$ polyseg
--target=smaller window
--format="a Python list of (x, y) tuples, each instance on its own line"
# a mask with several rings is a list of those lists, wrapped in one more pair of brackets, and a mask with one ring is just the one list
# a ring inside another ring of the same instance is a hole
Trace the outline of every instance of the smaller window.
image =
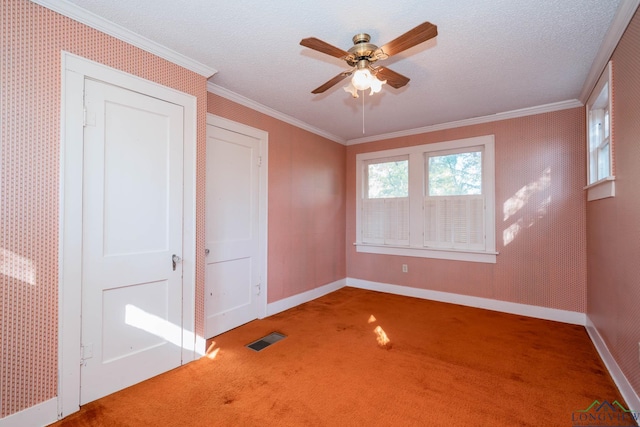
[(427, 183), (429, 196), (450, 196), (477, 195), (482, 193), (482, 152), (479, 150), (447, 154), (429, 154), (427, 167), (428, 169), (428, 179)]
[(615, 192), (613, 170), (612, 112), (612, 64), (609, 62), (587, 102), (587, 145), (588, 177), (587, 182), (588, 200), (594, 200), (614, 196)]
[(394, 160), (381, 162), (372, 162), (367, 164), (367, 197), (370, 199), (408, 197), (408, 179), (409, 175), (408, 158)]
[(454, 151), (440, 152), (425, 152), (426, 162), (426, 191), (424, 203), (424, 246), (430, 248), (446, 248), (466, 250), (485, 250), (485, 201), (483, 191), (483, 184), (482, 147), (471, 147)]
[(409, 159), (407, 155), (393, 158), (371, 160), (365, 163), (365, 194), (362, 207), (362, 239), (363, 243), (394, 245), (404, 246), (409, 244)]
[(595, 102), (591, 107), (589, 114), (590, 125), (589, 140), (589, 146), (591, 162), (590, 167), (590, 180), (589, 184), (599, 181), (610, 176), (610, 131), (609, 90), (608, 81), (602, 89)]

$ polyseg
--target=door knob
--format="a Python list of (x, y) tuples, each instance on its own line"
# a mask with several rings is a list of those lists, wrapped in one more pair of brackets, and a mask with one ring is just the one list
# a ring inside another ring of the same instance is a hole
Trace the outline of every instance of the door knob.
[(172, 262), (173, 272), (174, 270), (175, 272), (177, 263), (181, 262), (181, 258), (178, 255), (174, 254), (172, 256)]

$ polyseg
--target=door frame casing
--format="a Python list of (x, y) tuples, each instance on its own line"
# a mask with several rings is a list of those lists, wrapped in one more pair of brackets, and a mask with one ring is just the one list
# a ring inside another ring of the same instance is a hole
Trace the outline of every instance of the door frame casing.
[(182, 364), (195, 360), (197, 356), (204, 354), (205, 340), (195, 334), (195, 302), (196, 185), (197, 97), (181, 92), (64, 51), (62, 55), (60, 160), (59, 245), (58, 351), (58, 417), (61, 418), (79, 410), (80, 394), (80, 376), (82, 264), (83, 158), (84, 82), (87, 77), (180, 105), (184, 108), (183, 232), (182, 329)]
[(267, 260), (268, 254), (268, 132), (263, 130), (259, 129), (215, 115), (211, 113), (207, 113), (207, 127), (210, 126), (221, 128), (229, 131), (253, 137), (259, 141), (259, 154), (260, 158), (259, 177), (259, 211), (258, 215), (259, 241), (259, 254), (260, 264), (258, 268), (259, 279), (261, 286), (261, 291), (258, 297), (258, 318), (261, 319), (267, 316), (268, 290), (268, 264)]

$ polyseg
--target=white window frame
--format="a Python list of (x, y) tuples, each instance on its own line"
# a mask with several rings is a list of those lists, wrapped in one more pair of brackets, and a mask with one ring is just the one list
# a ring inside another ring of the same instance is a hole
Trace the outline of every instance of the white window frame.
[[(356, 240), (355, 244), (357, 252), (454, 260), (475, 262), (496, 263), (495, 182), (495, 143), (494, 134), (470, 138), (359, 154), (356, 157)], [(453, 150), (476, 149), (480, 146), (483, 150), (483, 195), (485, 199), (485, 241), (484, 250), (439, 248), (425, 248), (424, 243), (424, 215), (423, 211), (426, 181), (425, 153), (440, 152)], [(363, 198), (367, 193), (366, 182), (367, 164), (401, 156), (409, 156), (409, 197), (410, 211), (409, 220), (410, 232), (408, 245), (377, 244), (365, 243), (362, 238), (362, 225)]]
[[(466, 230), (464, 234), (467, 240), (469, 239), (469, 232), (472, 227), (469, 221), (473, 216), (468, 213), (478, 202), (482, 207), (483, 215), (486, 210), (484, 176), (481, 177), (482, 186), (480, 194), (458, 195), (430, 195), (429, 180), (429, 162), (431, 158), (473, 152), (480, 152), (482, 161), (484, 157), (484, 146), (474, 146), (442, 151), (429, 151), (424, 153), (424, 184), (425, 188), (423, 197), (424, 209), (423, 217), (424, 225), (423, 234), (425, 247), (434, 249), (477, 250), (483, 251), (485, 247), (485, 229), (484, 218), (482, 218), (483, 225), (481, 229), (482, 243), (456, 242), (456, 230), (461, 229), (453, 224), (457, 222), (454, 215), (450, 215), (458, 208), (463, 208), (464, 214), (457, 220), (464, 219), (463, 223), (457, 224)], [(426, 211), (429, 205), (433, 208), (433, 217), (449, 216), (446, 238), (441, 233), (445, 230), (436, 228), (434, 232), (436, 238), (432, 240), (427, 237), (428, 222)]]
[[(408, 235), (408, 230), (405, 230), (410, 218), (407, 211), (407, 206), (410, 206), (409, 197), (370, 198), (367, 190), (363, 195), (361, 214), (364, 214), (368, 206), (373, 207), (373, 213), (383, 217), (384, 219), (381, 223), (373, 227), (373, 230), (366, 230), (366, 225), (361, 234), (363, 243), (401, 246), (405, 246), (409, 244)], [(405, 155), (391, 158), (378, 158), (366, 161), (364, 165), (364, 188), (368, 190), (369, 184), (368, 166), (372, 164), (386, 163), (400, 161), (408, 161), (409, 157)], [(398, 226), (398, 221), (387, 221), (389, 216), (397, 218), (400, 215), (406, 216), (403, 226)]]
[[(612, 65), (610, 60), (587, 101), (586, 110), (587, 138), (586, 142), (587, 164), (587, 184), (584, 188), (587, 192), (587, 201), (591, 201), (615, 196), (615, 177), (613, 173), (613, 113), (612, 96), (613, 92)], [(598, 177), (599, 154), (603, 145), (608, 144), (609, 176)], [(601, 136), (602, 110), (608, 110), (609, 115), (608, 122), (608, 139), (603, 140)]]

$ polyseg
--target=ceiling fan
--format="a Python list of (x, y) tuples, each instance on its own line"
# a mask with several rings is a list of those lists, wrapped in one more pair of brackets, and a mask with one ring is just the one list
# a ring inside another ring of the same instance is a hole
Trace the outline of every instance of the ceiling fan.
[(336, 57), (345, 61), (352, 68), (339, 74), (312, 91), (313, 95), (322, 93), (340, 82), (348, 76), (353, 75), (349, 86), (343, 89), (352, 94), (353, 98), (358, 98), (358, 90), (371, 89), (371, 95), (381, 90), (382, 84), (387, 83), (396, 89), (405, 86), (410, 79), (386, 67), (373, 65), (376, 61), (386, 59), (393, 55), (397, 54), (437, 36), (437, 26), (428, 22), (424, 22), (388, 43), (380, 47), (370, 43), (370, 36), (365, 33), (356, 34), (353, 39), (354, 46), (345, 51), (330, 44), (314, 37), (302, 39), (300, 44), (311, 49)]

